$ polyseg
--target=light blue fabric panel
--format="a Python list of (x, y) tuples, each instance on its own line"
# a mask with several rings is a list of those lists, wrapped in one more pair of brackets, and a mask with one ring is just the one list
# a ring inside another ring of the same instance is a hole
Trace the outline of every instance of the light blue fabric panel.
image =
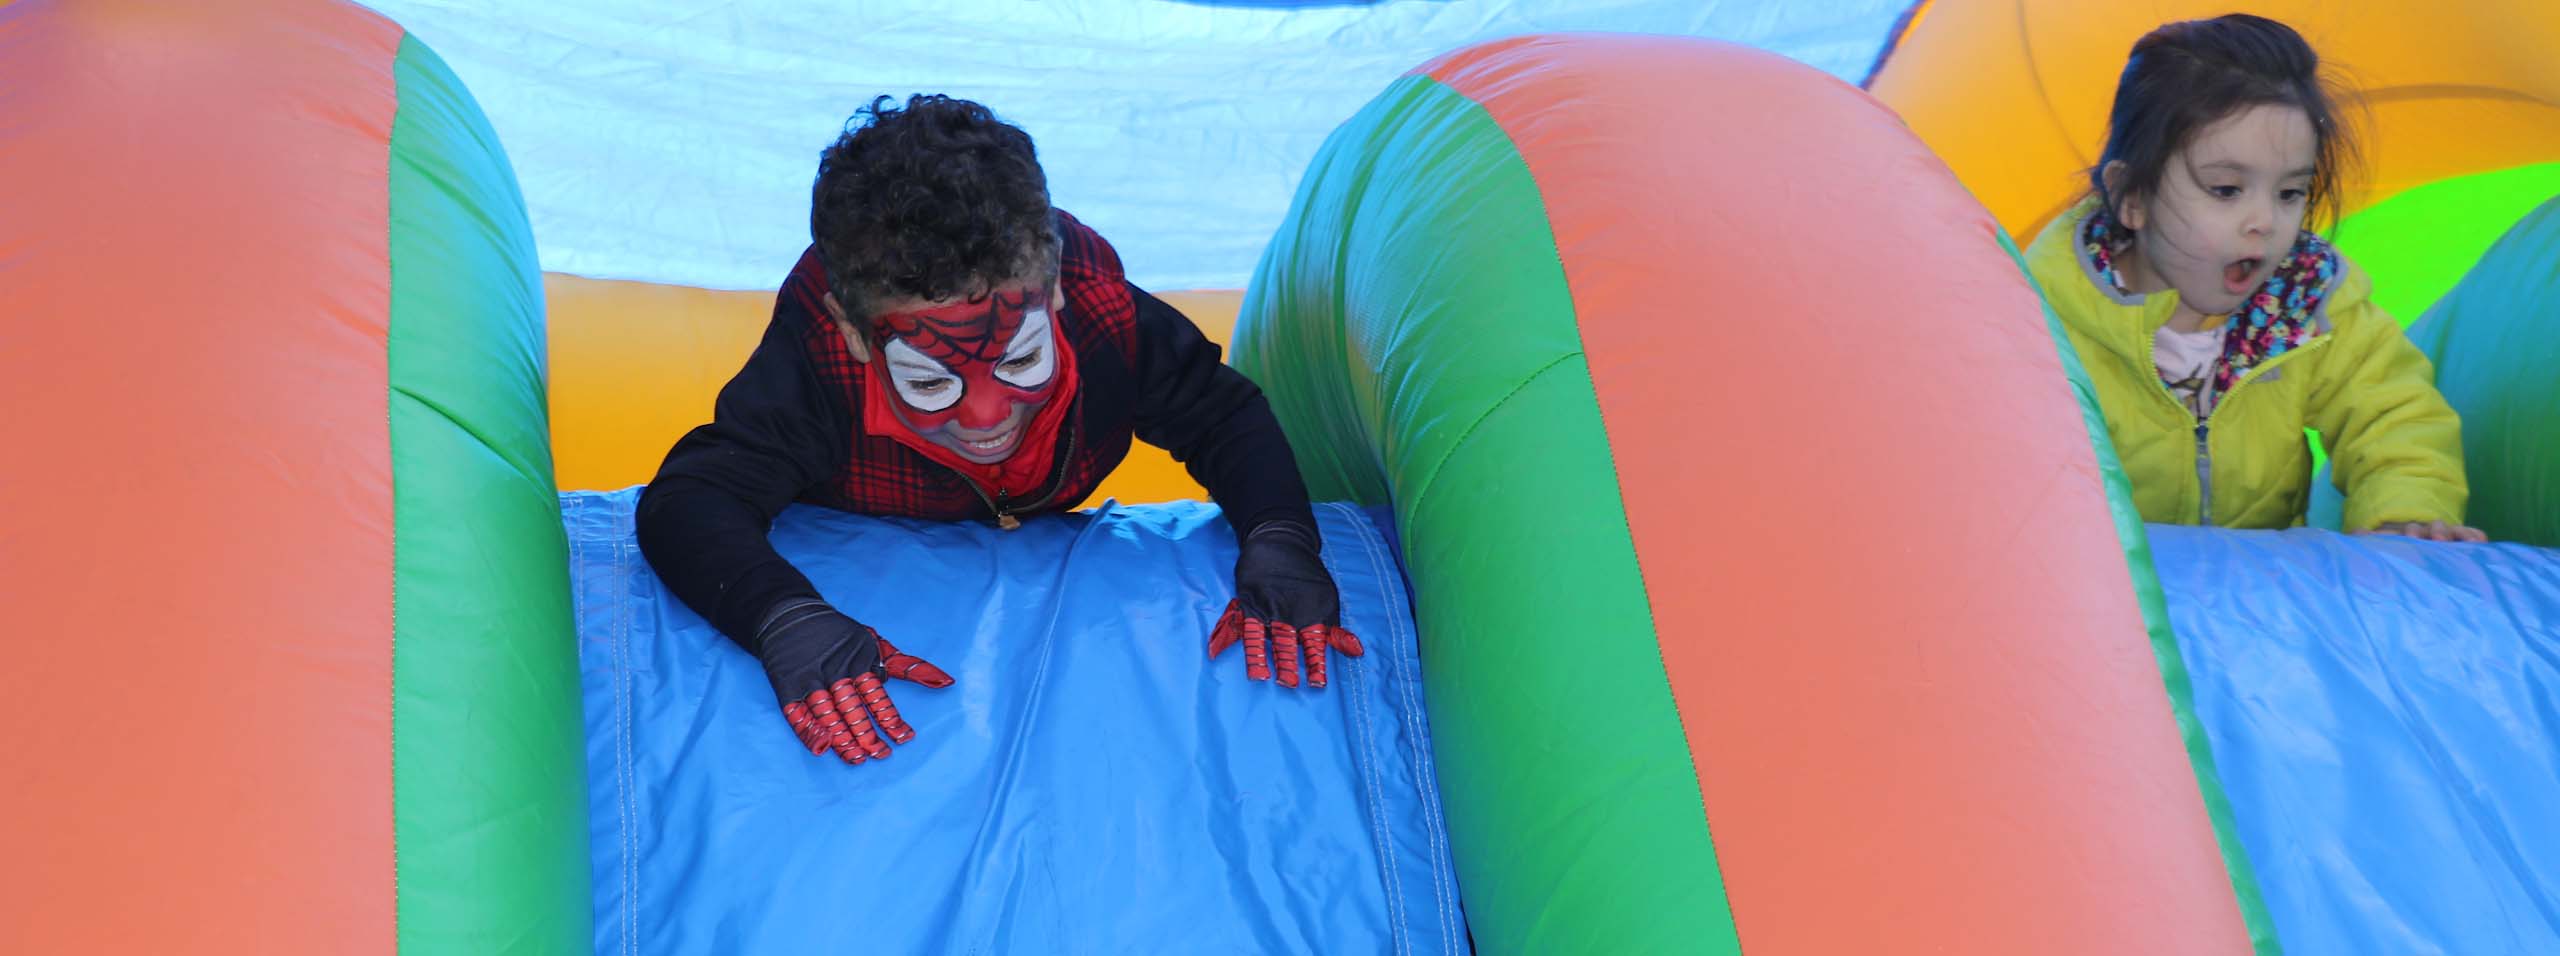
[(1323, 137), (1398, 76), (1437, 55), (1482, 40), (1529, 32), (1595, 30), (1717, 37), (1771, 49), (1855, 82), (1866, 72), (1906, 0), (1796, 3), (1695, 0), (1417, 0), (1295, 8), (1140, 0), (864, 2), (809, 0), (707, 4), (674, 0), (550, 0), (537, 4), (458, 3), (451, 0), (365, 0), (437, 49), (485, 107), (520, 177), (545, 270), (729, 289), (774, 289), (807, 241), (808, 194), (819, 153), (873, 95), (941, 92), (981, 100), (1035, 136), (1057, 201), (1116, 243), (1137, 282), (1151, 289), (1242, 288)]

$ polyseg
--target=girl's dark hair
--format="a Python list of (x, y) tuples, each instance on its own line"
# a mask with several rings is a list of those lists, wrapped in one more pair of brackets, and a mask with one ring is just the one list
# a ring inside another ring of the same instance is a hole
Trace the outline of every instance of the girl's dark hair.
[[(2344, 127), (2335, 82), (2323, 76), (2317, 53), (2295, 30), (2277, 21), (2248, 14), (2231, 14), (2210, 19), (2173, 22), (2153, 30), (2135, 43), (2119, 80), (2111, 110), (2107, 142), (2096, 165), (2087, 171), (2091, 192), (2111, 215), (2114, 240), (2131, 238), (2119, 215), (2123, 199), (2156, 196), (2170, 160), (2204, 128), (2255, 104), (2280, 104), (2300, 108), (2309, 118), (2316, 136), (2315, 171), (2309, 191), (2313, 229), (2334, 220), (2340, 205), (2340, 185), (2357, 152), (2352, 137)], [(2109, 190), (2103, 171), (2119, 160), (2126, 168), (2120, 189)]]
[(1015, 278), (1049, 277), (1056, 270), (1059, 239), (1045, 180), (1030, 136), (977, 103), (940, 95), (917, 95), (899, 109), (887, 95), (876, 98), (823, 153), (813, 189), (811, 232), (838, 300), (856, 321), (871, 314), (870, 304), (882, 298), (944, 299), (985, 295), (992, 284)]

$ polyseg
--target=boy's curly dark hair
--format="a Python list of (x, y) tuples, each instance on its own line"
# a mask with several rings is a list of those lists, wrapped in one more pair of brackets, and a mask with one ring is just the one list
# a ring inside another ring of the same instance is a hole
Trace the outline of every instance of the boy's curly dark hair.
[[(2156, 195), (2172, 157), (2204, 128), (2251, 105), (2276, 104), (2298, 107), (2309, 117), (2316, 135), (2315, 175), (2308, 191), (2312, 209), (2306, 224), (2315, 229), (2338, 218), (2342, 187), (2359, 157), (2346, 106), (2354, 102), (2337, 78), (2325, 75), (2318, 55), (2299, 33), (2281, 22), (2249, 14), (2230, 14), (2210, 19), (2172, 22), (2155, 29), (2134, 43), (2115, 92), (2106, 144), (2097, 163), (2088, 170), (2089, 192), (2115, 214), (2124, 198)], [(2104, 176), (2109, 163), (2123, 161), (2127, 173), (2119, 188), (2110, 190)], [(2121, 241), (2132, 235), (2118, 220), (2110, 231)]]
[(857, 322), (871, 314), (870, 303), (904, 297), (932, 300), (982, 297), (994, 283), (1017, 279), (1054, 276), (1060, 243), (1042, 169), (1030, 136), (977, 103), (941, 95), (916, 95), (901, 110), (884, 94), (856, 114), (856, 122), (823, 152), (812, 193), (811, 232), (838, 300)]

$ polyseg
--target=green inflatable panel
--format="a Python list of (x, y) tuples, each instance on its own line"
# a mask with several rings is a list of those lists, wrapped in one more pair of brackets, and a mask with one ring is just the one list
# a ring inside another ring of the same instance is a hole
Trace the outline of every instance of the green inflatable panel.
[[(1328, 139), (1261, 263), (1237, 322), (1235, 364), (1267, 387), (1316, 497), (1394, 504), (1414, 585), (1438, 768), (1472, 935), (1483, 952), (1739, 952), (1688, 745), (1669, 689), (1575, 315), (1538, 187), (1510, 139), (1477, 104), (1423, 75), (1398, 81)], [(1535, 555), (1542, 573), (1522, 579), (1521, 556)], [(1569, 716), (1544, 704), (1572, 700)]]
[(479, 107), (445, 64), (414, 37), (404, 37), (394, 68), (400, 97), (388, 157), (391, 289), (389, 406), (395, 516), (393, 748), (399, 951), (414, 954), (568, 954), (592, 951), (583, 732), (566, 551), (548, 444), (543, 297), (529, 224), (511, 167)]
[(2345, 219), (2332, 233), (2339, 250), (2374, 279), (2373, 301), (2408, 327), (2467, 274), (2485, 251), (2516, 221), (2560, 192), (2560, 161), (2446, 179), (2408, 190)]

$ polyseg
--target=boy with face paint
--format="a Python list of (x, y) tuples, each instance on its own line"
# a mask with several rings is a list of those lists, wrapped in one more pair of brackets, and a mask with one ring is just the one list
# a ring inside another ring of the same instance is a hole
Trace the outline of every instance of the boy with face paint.
[(766, 540), (773, 515), (795, 500), (869, 515), (991, 521), (1006, 529), (1086, 499), (1138, 439), (1168, 449), (1219, 503), (1240, 541), (1235, 597), (1208, 638), (1211, 657), (1241, 643), (1250, 678), (1323, 688), (1331, 651), (1360, 655), (1358, 639), (1340, 627), (1338, 591), (1321, 563), (1312, 512), (1288, 444), (1258, 387), (1222, 363), (1218, 350), (1185, 316), (1126, 280), (1115, 252), (1099, 235), (1050, 203), (1030, 138), (969, 101), (920, 95), (898, 109), (883, 98), (825, 152), (813, 192), (812, 243), (785, 279), (763, 341), (720, 395), (713, 420), (680, 439), (643, 495), (635, 518), (642, 551), (674, 593), (763, 663), (789, 726), (809, 750), (860, 764), (914, 738), (881, 679), (948, 687), (952, 678), (827, 602)]
[(2149, 522), (2283, 529), (2303, 521), (2313, 470), (2303, 429), (2316, 428), (2329, 443), (2347, 531), (2395, 533), (2442, 541), (2485, 541), (2462, 523), (2467, 494), (2457, 416), (2434, 387), (2427, 359), (2370, 299), (2370, 279), (2305, 225), (2316, 209), (2333, 214), (2349, 144), (2312, 48), (2289, 26), (2259, 17), (2239, 14), (2165, 25), (2136, 42), (2117, 89), (2106, 146), (2090, 176), (2091, 197), (2055, 220), (2029, 248), (2025, 258), (2090, 376), (2138, 511)]

